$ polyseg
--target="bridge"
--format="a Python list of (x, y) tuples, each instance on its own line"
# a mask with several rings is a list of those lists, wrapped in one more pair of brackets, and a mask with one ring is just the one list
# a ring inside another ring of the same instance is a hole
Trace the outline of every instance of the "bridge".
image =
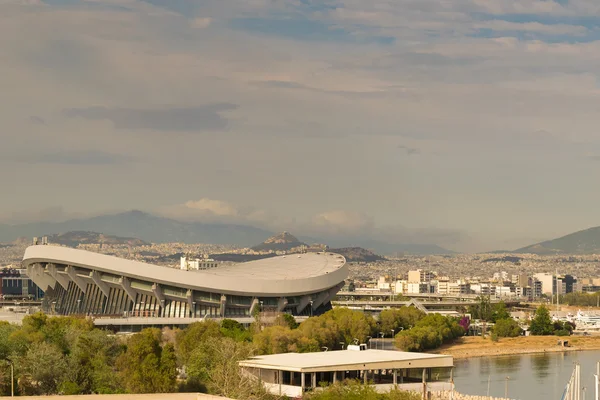
[[(398, 308), (406, 306), (413, 306), (425, 312), (435, 313), (436, 312), (444, 313), (459, 312), (464, 312), (470, 306), (478, 303), (474, 299), (466, 300), (421, 301), (416, 299), (412, 299), (407, 301), (385, 300), (368, 300), (354, 299), (352, 300), (335, 300), (331, 302), (334, 307), (344, 307), (361, 310), (368, 312), (378, 313), (384, 309), (391, 308)], [(521, 302), (514, 300), (503, 300), (508, 307), (518, 307)], [(502, 300), (491, 299), (492, 304), (498, 303)]]
[(368, 291), (352, 291), (354, 292), (342, 291), (338, 292), (336, 298), (339, 299), (348, 299), (369, 297), (373, 300), (378, 299), (385, 300), (383, 299), (409, 298), (441, 300), (445, 299), (464, 300), (474, 300), (481, 295), (471, 294), (450, 294), (428, 293), (396, 293), (389, 291), (384, 291), (370, 290)]

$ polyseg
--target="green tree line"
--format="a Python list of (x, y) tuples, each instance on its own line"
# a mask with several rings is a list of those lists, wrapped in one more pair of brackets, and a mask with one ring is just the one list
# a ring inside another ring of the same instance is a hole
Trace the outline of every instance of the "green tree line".
[[(16, 394), (23, 395), (139, 393), (154, 393), (184, 391), (198, 391), (240, 399), (271, 399), (256, 382), (243, 375), (238, 367), (238, 362), (254, 355), (287, 352), (309, 352), (339, 349), (355, 342), (366, 343), (370, 337), (378, 337), (379, 332), (385, 332), (388, 338), (395, 334), (397, 344), (402, 348), (413, 351), (421, 351), (449, 341), (465, 333), (456, 320), (438, 315), (426, 315), (412, 306), (382, 311), (379, 321), (364, 313), (343, 308), (337, 308), (298, 324), (291, 316), (282, 314), (269, 326), (261, 326), (259, 318), (249, 329), (232, 320), (196, 322), (183, 329), (163, 329), (149, 328), (131, 335), (115, 335), (110, 331), (95, 329), (91, 321), (72, 317), (49, 317), (42, 313), (26, 316), (21, 326), (0, 322), (0, 394), (10, 394), (10, 375), (9, 362), (14, 365)], [(332, 393), (359, 390), (351, 386), (332, 387)], [(435, 332), (424, 339), (420, 339), (425, 331)], [(391, 398), (405, 399), (390, 393)], [(2, 360), (8, 361), (3, 369)]]

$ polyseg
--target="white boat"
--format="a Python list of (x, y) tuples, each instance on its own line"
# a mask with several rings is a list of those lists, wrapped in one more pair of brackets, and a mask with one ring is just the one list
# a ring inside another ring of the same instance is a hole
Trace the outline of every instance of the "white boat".
[(575, 320), (576, 325), (578, 330), (582, 328), (600, 328), (600, 314), (587, 314), (580, 311), (582, 310), (578, 310)]

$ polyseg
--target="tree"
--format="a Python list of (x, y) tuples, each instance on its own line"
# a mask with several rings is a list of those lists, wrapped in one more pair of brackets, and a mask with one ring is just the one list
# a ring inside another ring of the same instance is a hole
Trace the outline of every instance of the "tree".
[(397, 347), (404, 351), (419, 352), (439, 347), (443, 343), (443, 339), (439, 331), (432, 329), (429, 327), (416, 327), (411, 329), (403, 331), (396, 335), (395, 344)]
[(488, 296), (480, 296), (475, 299), (475, 304), (470, 306), (469, 307), (469, 313), (472, 315), (473, 319), (478, 319), (484, 321), (488, 321), (491, 319), (492, 311), (491, 305)]
[(183, 365), (185, 365), (190, 354), (200, 343), (211, 337), (216, 337), (222, 335), (219, 324), (216, 322), (209, 320), (204, 322), (196, 322), (189, 325), (186, 329), (179, 331), (176, 335), (176, 352), (179, 362)]
[(191, 354), (187, 367), (188, 379), (203, 384), (211, 394), (222, 396), (229, 398), (242, 399), (268, 397), (259, 383), (243, 373), (238, 364), (239, 362), (252, 356), (255, 352), (253, 344), (243, 342), (237, 342), (230, 338), (224, 338), (212, 337), (201, 343)]
[(510, 315), (507, 310), (506, 305), (504, 301), (500, 301), (500, 302), (494, 305), (492, 313), (490, 318), (491, 322), (495, 322), (500, 319), (507, 319), (511, 318)]
[(405, 351), (422, 351), (439, 347), (444, 343), (448, 343), (465, 334), (465, 330), (458, 322), (455, 318), (447, 317), (437, 314), (429, 314), (418, 322), (414, 328), (402, 331), (396, 335), (395, 345), (399, 348)]
[(403, 329), (408, 329), (411, 327), (416, 325), (418, 321), (425, 317), (425, 313), (414, 307), (407, 307), (405, 306), (400, 308), (392, 308), (383, 310), (380, 314), (379, 319), (379, 323), (381, 331), (385, 332), (389, 332), (393, 329), (396, 333)]
[(229, 319), (224, 319), (221, 323), (220, 333), (225, 337), (229, 337), (237, 341), (252, 341), (252, 334), (250, 330), (245, 329), (243, 325), (235, 320)]
[(171, 392), (175, 390), (175, 379), (177, 375), (176, 366), (174, 361), (175, 353), (171, 344), (167, 344), (164, 349), (160, 346), (161, 340), (161, 331), (155, 328), (148, 328), (132, 336), (127, 343), (127, 350), (120, 355), (117, 363), (122, 384), (129, 393), (158, 393)]
[(66, 380), (67, 367), (67, 363), (61, 350), (54, 344), (43, 342), (32, 344), (25, 355), (18, 362), (19, 366), (27, 377), (25, 381), (29, 382), (23, 387), (25, 394), (38, 395), (43, 395), (58, 394), (58, 389), (62, 382)]
[(550, 335), (554, 333), (552, 321), (548, 309), (542, 305), (536, 309), (535, 317), (532, 320), (530, 326), (530, 331), (532, 335)]
[(118, 379), (115, 366), (116, 360), (125, 349), (114, 336), (110, 336), (104, 331), (96, 329), (92, 331), (83, 333), (77, 338), (69, 359), (70, 379), (80, 387), (80, 393), (100, 393), (105, 394), (118, 393), (122, 391)]
[(466, 331), (464, 332), (468, 331), (468, 330), (470, 326), (470, 318), (467, 316), (463, 316), (459, 321), (459, 325)]
[(499, 337), (516, 337), (521, 335), (522, 330), (516, 321), (511, 318), (505, 318), (497, 320), (493, 329), (493, 333), (494, 333)]
[(317, 340), (321, 346), (325, 346), (330, 349), (339, 348), (341, 342), (348, 344), (353, 343), (356, 338), (362, 343), (366, 342), (366, 337), (374, 335), (376, 325), (375, 321), (372, 317), (361, 312), (351, 310), (347, 308), (335, 308), (318, 317), (310, 318), (302, 323), (298, 328), (306, 337)]
[(299, 325), (293, 315), (286, 313), (282, 313), (277, 316), (276, 320), (276, 324), (289, 327), (290, 329), (294, 329), (298, 328)]

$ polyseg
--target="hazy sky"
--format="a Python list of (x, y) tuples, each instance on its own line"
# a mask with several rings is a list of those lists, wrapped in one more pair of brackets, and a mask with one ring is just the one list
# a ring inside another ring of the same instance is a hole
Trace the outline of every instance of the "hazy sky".
[(522, 0), (243, 0), (1, 0), (0, 5), (0, 219), (5, 222), (50, 219), (137, 208), (179, 218), (246, 223), (295, 233), (385, 236), (391, 240), (436, 243), (457, 250), (469, 251), (515, 247), (600, 224), (600, 89), (600, 2), (592, 0), (546, 1)]

